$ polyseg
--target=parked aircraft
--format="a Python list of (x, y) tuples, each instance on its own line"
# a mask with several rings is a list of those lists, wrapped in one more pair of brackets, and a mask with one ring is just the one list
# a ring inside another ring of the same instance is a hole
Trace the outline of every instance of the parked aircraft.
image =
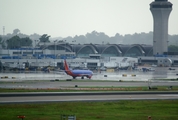
[(74, 80), (76, 77), (81, 77), (81, 79), (85, 79), (83, 78), (86, 77), (90, 79), (92, 77), (93, 73), (92, 71), (88, 70), (72, 70), (69, 68), (67, 63), (65, 59), (64, 62), (64, 66), (66, 74), (67, 74), (73, 77)]

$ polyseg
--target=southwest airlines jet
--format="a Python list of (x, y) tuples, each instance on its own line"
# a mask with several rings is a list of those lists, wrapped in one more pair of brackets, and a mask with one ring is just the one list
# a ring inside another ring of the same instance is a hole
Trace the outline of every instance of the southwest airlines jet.
[(92, 77), (93, 73), (92, 71), (88, 70), (70, 70), (66, 61), (65, 59), (64, 62), (64, 66), (66, 74), (67, 74), (73, 77), (74, 80), (76, 77), (81, 77), (81, 79), (85, 79), (83, 78), (86, 77), (90, 79)]

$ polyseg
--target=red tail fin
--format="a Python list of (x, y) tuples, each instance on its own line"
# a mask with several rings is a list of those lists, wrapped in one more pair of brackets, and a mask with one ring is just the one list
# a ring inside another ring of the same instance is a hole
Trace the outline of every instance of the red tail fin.
[(65, 71), (68, 75), (73, 76), (72, 72), (70, 70), (66, 61), (65, 59), (64, 61), (64, 65)]
[(64, 65), (65, 71), (69, 71), (69, 68), (67, 63), (65, 59), (64, 61)]

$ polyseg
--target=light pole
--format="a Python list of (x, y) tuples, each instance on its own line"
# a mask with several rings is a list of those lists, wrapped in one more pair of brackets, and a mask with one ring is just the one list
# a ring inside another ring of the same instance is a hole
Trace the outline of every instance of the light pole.
[[(38, 66), (38, 61), (37, 60), (38, 59), (38, 51), (36, 52), (36, 42), (38, 42), (39, 40), (35, 40), (35, 47), (34, 47), (34, 50), (35, 50), (36, 66)], [(35, 69), (36, 72), (38, 71)], [(37, 53), (37, 54), (36, 53)]]
[[(55, 44), (57, 41), (56, 39), (54, 42), (54, 47), (55, 47), (54, 52), (54, 68), (57, 68), (56, 67), (56, 62), (55, 64), (56, 54), (56, 44)], [(54, 79), (55, 77), (55, 72), (54, 74)], [(55, 70), (56, 69), (54, 69), (54, 70)]]
[(43, 47), (44, 51), (44, 55), (46, 60), (46, 54), (45, 56), (46, 51), (46, 47), (45, 49), (46, 45), (44, 40), (44, 49)]
[(20, 66), (19, 59), (19, 55), (21, 50), (20, 49), (20, 41), (19, 39), (19, 43), (18, 54), (18, 65), (17, 66), (19, 67), (17, 67), (19, 70), (20, 72)]
[(66, 40), (62, 40), (58, 41), (63, 43), (61, 44), (65, 44), (65, 46), (63, 47), (64, 49), (64, 54), (65, 52), (64, 56), (65, 55), (64, 57), (66, 60), (65, 56), (66, 58)]
[(65, 39), (65, 53), (66, 51), (66, 44), (67, 44)]
[(56, 56), (56, 51), (55, 53), (56, 49), (56, 44), (55, 44), (57, 41), (56, 39), (54, 42), (54, 47), (55, 47), (54, 52), (55, 58)]
[[(76, 50), (74, 46), (75, 57), (77, 55), (76, 52)], [(75, 40), (71, 41), (75, 43), (77, 41)]]
[(35, 57), (36, 55), (36, 42), (38, 42), (38, 40), (35, 40), (35, 44), (34, 48), (35, 52)]
[(28, 41), (26, 40), (26, 60), (28, 56), (27, 55), (28, 55), (27, 52), (28, 52), (27, 49), (28, 49), (27, 44)]
[(63, 41), (65, 44), (65, 60), (66, 58), (66, 40), (63, 40)]
[(20, 64), (20, 61), (22, 60), (20, 60), (22, 56), (22, 50), (21, 46), (22, 46), (21, 40), (19, 40), (19, 50), (18, 54), (19, 52), (18, 57), (18, 67), (20, 74), (21, 72), (22, 67), (23, 69), (22, 65), (23, 67), (23, 64)]
[(7, 45), (8, 43), (7, 47), (8, 51), (8, 56), (10, 56), (9, 53), (9, 40), (7, 40)]

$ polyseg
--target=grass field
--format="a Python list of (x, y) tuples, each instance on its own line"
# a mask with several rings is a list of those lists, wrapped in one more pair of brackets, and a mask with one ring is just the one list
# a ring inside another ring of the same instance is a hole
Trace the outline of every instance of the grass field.
[[(25, 119), (23, 120), (62, 120), (60, 115), (74, 115), (76, 116), (76, 120), (147, 120), (147, 117), (150, 116), (152, 117), (152, 120), (177, 120), (178, 118), (178, 100), (152, 100), (154, 101), (148, 100), (150, 101), (131, 101), (99, 102), (66, 102), (35, 104), (0, 104), (0, 120), (18, 120), (17, 116), (21, 115), (25, 115)], [(62, 119), (65, 120), (67, 119)]]
[(51, 88), (40, 88), (42, 89), (36, 88), (31, 89), (33, 88), (0, 88), (0, 93), (3, 92), (72, 92), (70, 91), (74, 92), (77, 91), (75, 92), (81, 91), (79, 92), (84, 91), (98, 91), (96, 92), (100, 91), (178, 91), (178, 86), (173, 86), (173, 88), (171, 88), (171, 89), (166, 86), (159, 86), (155, 87), (158, 89), (153, 89), (153, 90), (151, 89), (149, 90), (148, 87), (113, 87), (99, 86), (101, 87), (95, 86), (91, 86), (93, 87), (88, 86), (86, 87), (66, 87), (57, 89)]

